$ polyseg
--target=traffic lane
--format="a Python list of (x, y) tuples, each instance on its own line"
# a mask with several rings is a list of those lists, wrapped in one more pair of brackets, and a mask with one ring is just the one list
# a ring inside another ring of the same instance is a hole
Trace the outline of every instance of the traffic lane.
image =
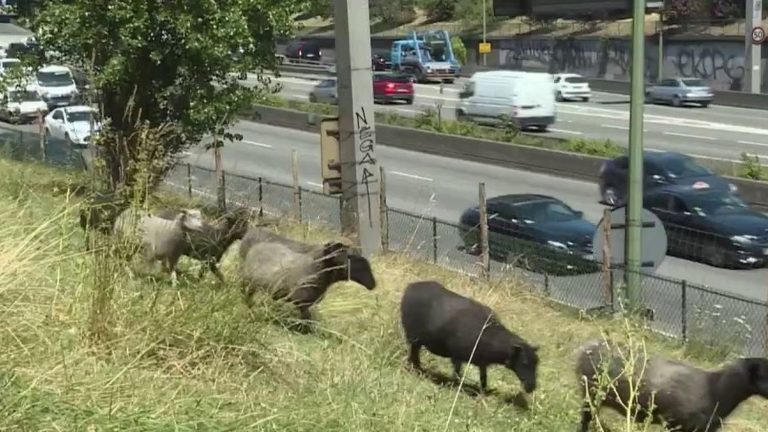
[[(510, 193), (541, 193), (554, 196), (585, 212), (585, 217), (595, 223), (601, 218), (604, 207), (597, 203), (597, 186), (592, 183), (521, 171), (380, 146), (376, 150), (379, 163), (387, 169), (388, 202), (394, 207), (420, 215), (435, 216), (454, 224), (463, 209), (474, 204), (479, 181), (485, 181), (488, 196)], [(247, 142), (230, 144), (224, 150), (225, 168), (235, 173), (264, 177), (289, 185), (292, 180), (290, 165), (291, 149), (296, 148), (299, 155), (299, 168), (302, 185), (320, 191), (319, 155), (317, 137), (311, 133), (248, 122), (239, 122), (234, 130), (244, 135), (246, 140), (260, 144), (254, 145)], [(721, 269), (668, 256), (658, 270), (658, 274), (720, 289), (754, 298), (764, 298), (764, 282), (768, 276), (767, 269), (743, 271)], [(200, 157), (205, 166), (212, 167), (212, 160), (210, 154)], [(403, 231), (409, 230), (406, 226), (394, 227)], [(401, 218), (401, 223), (406, 225), (406, 219)]]
[[(645, 149), (652, 150), (675, 151), (694, 156), (716, 158), (740, 162), (738, 158), (741, 152), (759, 155), (763, 159), (768, 159), (768, 137), (739, 136), (727, 131), (710, 129), (705, 132), (691, 133), (687, 126), (646, 122), (644, 129), (645, 133)], [(558, 107), (556, 123), (550, 127), (548, 132), (532, 132), (541, 136), (565, 139), (588, 139), (609, 140), (619, 146), (628, 147), (629, 131), (628, 121), (615, 114), (575, 109), (564, 110)], [(413, 117), (427, 109), (440, 110), (443, 120), (455, 120), (456, 105), (443, 99), (426, 97), (416, 94), (413, 105), (398, 104), (382, 105), (374, 105), (375, 112), (394, 112), (407, 117)], [(280, 95), (287, 98), (305, 101), (309, 98), (301, 88), (287, 86)]]

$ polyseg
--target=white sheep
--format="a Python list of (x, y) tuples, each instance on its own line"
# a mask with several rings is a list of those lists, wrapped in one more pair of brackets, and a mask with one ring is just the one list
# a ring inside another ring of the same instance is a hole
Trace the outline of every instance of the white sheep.
[(113, 231), (118, 238), (131, 238), (134, 233), (138, 233), (140, 237), (140, 243), (144, 258), (148, 263), (152, 264), (159, 260), (170, 273), (173, 285), (176, 285), (178, 277), (176, 267), (179, 260), (186, 248), (186, 236), (188, 232), (201, 231), (204, 226), (204, 221), (200, 210), (194, 209), (181, 209), (171, 221), (155, 215), (147, 211), (129, 208), (122, 212), (115, 221)]

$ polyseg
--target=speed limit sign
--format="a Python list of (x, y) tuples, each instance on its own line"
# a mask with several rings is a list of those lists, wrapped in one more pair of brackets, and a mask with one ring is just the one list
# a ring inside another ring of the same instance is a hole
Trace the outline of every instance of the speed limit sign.
[(753, 44), (762, 44), (764, 41), (766, 37), (765, 31), (762, 27), (758, 26), (753, 28), (752, 32), (751, 37)]

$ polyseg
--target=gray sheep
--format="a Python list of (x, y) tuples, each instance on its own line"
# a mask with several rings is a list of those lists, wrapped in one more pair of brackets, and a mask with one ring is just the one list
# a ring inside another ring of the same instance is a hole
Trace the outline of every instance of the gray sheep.
[[(610, 346), (603, 341), (593, 340), (583, 345), (578, 349), (576, 370), (579, 377), (584, 401), (582, 408), (580, 431), (586, 432), (594, 417), (589, 405), (595, 405), (601, 377), (613, 383), (600, 405), (607, 406), (626, 416), (631, 395), (630, 388), (635, 387), (635, 405), (632, 410), (637, 412), (636, 422), (645, 422), (650, 416), (653, 424), (665, 422), (670, 429), (681, 432), (714, 432), (721, 429), (724, 419), (736, 409), (741, 402), (756, 394), (768, 399), (768, 358), (745, 358), (737, 360), (717, 371), (706, 371), (684, 363), (656, 356), (647, 357), (643, 352), (632, 353), (632, 364), (623, 360), (630, 355), (625, 345)], [(627, 379), (631, 367), (633, 379)]]
[(370, 290), (375, 289), (376, 281), (369, 262), (366, 258), (351, 252), (349, 248), (338, 242), (330, 242), (320, 245), (310, 245), (285, 238), (276, 234), (264, 236), (264, 229), (251, 229), (240, 244), (241, 272), (245, 285), (243, 293), (248, 305), (252, 305), (252, 297), (257, 289), (270, 290), (273, 298), (289, 301), (297, 307), (303, 320), (310, 320), (309, 308), (321, 300), (329, 287), (336, 282), (351, 280)]
[(200, 210), (194, 209), (181, 209), (172, 221), (156, 216), (146, 211), (129, 208), (120, 214), (114, 224), (113, 231), (117, 237), (122, 238), (130, 237), (133, 230), (137, 229), (140, 236), (140, 244), (146, 261), (153, 263), (157, 260), (161, 261), (165, 267), (171, 274), (173, 284), (175, 285), (178, 277), (176, 269), (177, 264), (186, 247), (186, 234), (192, 231), (200, 231), (203, 227), (203, 220)]
[(461, 368), (464, 362), (468, 362), (478, 367), (480, 373), (481, 389), (484, 393), (487, 387), (487, 366), (494, 364), (501, 364), (515, 373), (520, 380), (526, 393), (532, 393), (536, 388), (536, 379), (539, 360), (537, 352), (539, 348), (530, 345), (520, 337), (506, 329), (500, 322), (492, 309), (474, 300), (452, 292), (436, 281), (420, 281), (411, 283), (405, 289), (401, 303), (401, 321), (407, 342), (410, 346), (410, 361), (416, 370), (421, 370), (420, 351), (422, 346), (435, 355), (451, 359), (457, 379), (461, 377)]
[(113, 192), (101, 193), (103, 192), (96, 192), (85, 200), (79, 212), (79, 225), (83, 229), (85, 236), (85, 242), (86, 250), (90, 250), (90, 231), (94, 230), (106, 235), (112, 232), (113, 225), (117, 217), (124, 209), (128, 207), (129, 203)]
[[(246, 208), (238, 208), (227, 212), (214, 224), (204, 222), (201, 231), (194, 230), (186, 233), (186, 243), (181, 254), (202, 262), (198, 278), (202, 278), (207, 268), (221, 281), (225, 281), (218, 267), (219, 263), (224, 254), (234, 242), (243, 238), (248, 229), (252, 211)], [(173, 210), (163, 210), (156, 213), (156, 216), (169, 220), (174, 220), (178, 212)]]

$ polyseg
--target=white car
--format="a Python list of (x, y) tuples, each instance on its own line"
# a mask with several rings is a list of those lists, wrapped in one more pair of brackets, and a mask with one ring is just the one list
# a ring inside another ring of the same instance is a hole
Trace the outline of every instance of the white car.
[(66, 140), (70, 145), (77, 146), (87, 146), (91, 141), (91, 119), (93, 116), (93, 131), (98, 132), (101, 127), (101, 123), (98, 117), (98, 113), (94, 108), (83, 105), (75, 105), (73, 106), (63, 107), (52, 110), (45, 118), (45, 132), (47, 137)]
[(591, 98), (591, 89), (587, 80), (582, 76), (578, 74), (568, 73), (563, 73), (554, 75), (555, 91), (556, 100), (560, 101), (576, 99), (580, 99), (586, 102)]
[(70, 68), (58, 65), (49, 65), (38, 70), (36, 76), (38, 91), (46, 102), (51, 110), (56, 108), (75, 104), (78, 98), (78, 91)]
[(33, 86), (29, 86), (31, 87), (9, 90), (3, 93), (0, 102), (0, 117), (5, 121), (13, 123), (29, 122), (33, 121), (40, 115), (45, 116), (49, 110), (46, 103), (40, 96)]
[(21, 66), (21, 60), (16, 58), (2, 58), (0, 61), (0, 75), (1, 75), (15, 67)]

